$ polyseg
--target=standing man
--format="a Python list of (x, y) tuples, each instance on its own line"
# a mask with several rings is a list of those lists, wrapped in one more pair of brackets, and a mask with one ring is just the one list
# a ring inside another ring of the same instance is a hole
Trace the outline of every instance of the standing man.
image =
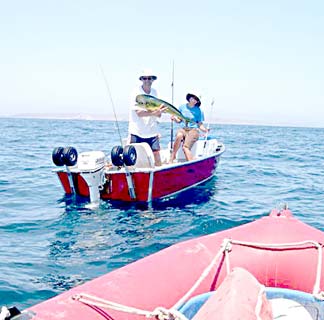
[(161, 166), (160, 147), (160, 137), (158, 129), (158, 120), (161, 116), (164, 110), (162, 105), (158, 110), (150, 111), (136, 105), (136, 96), (140, 94), (147, 94), (152, 96), (157, 97), (157, 92), (153, 87), (152, 89), (152, 84), (157, 78), (152, 71), (147, 69), (142, 72), (139, 79), (143, 83), (133, 92), (131, 100), (131, 105), (129, 117), (129, 129), (130, 143), (138, 143), (145, 142), (149, 144), (153, 152), (156, 166)]

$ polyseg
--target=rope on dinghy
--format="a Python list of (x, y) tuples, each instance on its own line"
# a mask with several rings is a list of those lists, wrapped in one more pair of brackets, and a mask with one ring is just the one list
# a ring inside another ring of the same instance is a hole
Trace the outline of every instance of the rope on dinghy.
[(316, 271), (316, 276), (312, 294), (317, 300), (324, 300), (324, 292), (320, 290), (321, 275), (322, 269), (322, 244), (312, 240), (308, 240), (300, 242), (273, 244), (240, 241), (229, 239), (224, 239), (220, 249), (210, 263), (203, 271), (201, 275), (193, 285), (181, 299), (171, 308), (159, 307), (156, 308), (152, 311), (143, 310), (96, 297), (85, 293), (81, 293), (72, 297), (75, 300), (91, 306), (106, 308), (128, 313), (145, 316), (147, 318), (154, 318), (161, 320), (188, 320), (178, 309), (186, 302), (202, 282), (206, 278), (218, 261), (221, 256), (223, 255), (225, 259), (226, 269), (228, 275), (230, 272), (230, 265), (229, 254), (232, 250), (232, 245), (237, 245), (265, 249), (310, 249), (305, 247), (306, 245), (314, 247), (318, 250), (318, 257)]
[[(241, 241), (229, 240), (232, 244), (248, 246), (249, 247), (256, 247), (264, 249), (303, 249), (301, 246), (311, 245), (318, 250), (318, 256), (316, 270), (316, 276), (312, 294), (314, 297), (320, 300), (324, 300), (324, 292), (320, 288), (321, 277), (322, 267), (322, 260), (323, 254), (322, 250), (323, 246), (322, 244), (316, 241), (311, 240), (307, 240), (299, 242), (287, 243), (277, 244), (273, 244), (257, 243)], [(231, 269), (228, 266), (227, 270)], [(304, 248), (305, 250), (309, 248)], [(229, 258), (228, 261), (229, 264)]]
[(187, 292), (172, 308), (173, 309), (177, 309), (181, 307), (188, 299), (201, 283), (208, 275), (218, 260), (226, 251), (231, 250), (231, 246), (227, 245), (229, 244), (227, 240), (228, 239), (224, 239), (220, 249), (209, 265), (205, 268), (200, 277), (194, 284)]
[(73, 296), (73, 299), (88, 305), (104, 308), (112, 309), (118, 311), (124, 312), (136, 315), (141, 315), (147, 318), (154, 318), (161, 320), (188, 320), (182, 313), (176, 310), (172, 310), (162, 307), (158, 307), (151, 311), (144, 310), (128, 306), (107, 300), (99, 298), (95, 296), (83, 293)]

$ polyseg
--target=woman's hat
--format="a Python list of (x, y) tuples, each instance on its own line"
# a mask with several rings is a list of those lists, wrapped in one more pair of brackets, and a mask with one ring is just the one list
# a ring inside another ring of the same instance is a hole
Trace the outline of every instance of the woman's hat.
[(192, 97), (197, 101), (196, 106), (199, 107), (200, 107), (201, 103), (201, 102), (197, 95), (189, 93), (188, 93), (186, 97), (186, 99), (189, 103), (190, 98)]
[(155, 76), (151, 69), (144, 69), (141, 74), (139, 78), (139, 80), (143, 80), (143, 77), (150, 77), (154, 80), (158, 79), (157, 78), (157, 76)]

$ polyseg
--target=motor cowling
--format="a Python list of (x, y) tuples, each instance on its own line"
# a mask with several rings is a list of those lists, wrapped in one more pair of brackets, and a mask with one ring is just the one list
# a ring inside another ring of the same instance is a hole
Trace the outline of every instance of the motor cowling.
[(104, 167), (105, 165), (105, 156), (104, 152), (100, 151), (90, 151), (88, 152), (84, 152), (80, 153), (78, 163), (78, 168), (81, 172), (84, 171), (96, 171)]
[(85, 180), (89, 189), (90, 202), (92, 203), (99, 202), (100, 196), (100, 191), (105, 183), (105, 174), (104, 170), (105, 164), (105, 154), (101, 151), (90, 151), (88, 152), (84, 152), (80, 153), (78, 163), (78, 170), (83, 179)]

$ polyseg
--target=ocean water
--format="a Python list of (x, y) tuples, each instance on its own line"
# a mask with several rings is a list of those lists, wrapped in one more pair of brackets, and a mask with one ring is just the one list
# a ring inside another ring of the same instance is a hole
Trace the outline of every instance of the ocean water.
[[(211, 133), (227, 146), (214, 179), (170, 201), (162, 202), (151, 207), (128, 205), (117, 205), (102, 201), (98, 208), (90, 209), (83, 203), (77, 204), (65, 196), (53, 169), (51, 154), (55, 146), (74, 146), (78, 151), (101, 150), (108, 155), (113, 146), (120, 144), (117, 123), (106, 121), (25, 119), (0, 118), (0, 163), (1, 167), (0, 186), (0, 305), (15, 306), (22, 309), (40, 302), (96, 277), (183, 240), (240, 225), (269, 214), (271, 208), (280, 208), (285, 203), (300, 220), (324, 231), (324, 178), (324, 160), (323, 143), (324, 129), (211, 124)], [(161, 123), (162, 144), (169, 142), (170, 124)], [(127, 123), (122, 121), (118, 126), (123, 138), (126, 133)]]

